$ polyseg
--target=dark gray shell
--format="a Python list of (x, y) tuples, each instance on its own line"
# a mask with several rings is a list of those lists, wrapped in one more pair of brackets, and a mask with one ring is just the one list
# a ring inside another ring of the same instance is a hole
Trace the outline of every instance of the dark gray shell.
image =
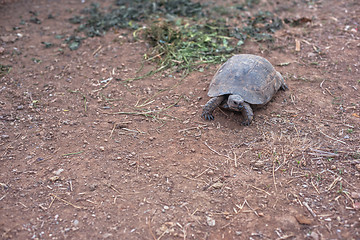
[(269, 61), (262, 57), (249, 54), (240, 54), (232, 57), (219, 68), (212, 80), (209, 88), (208, 95), (210, 97), (215, 97), (228, 94), (239, 95), (247, 102), (251, 104), (257, 104), (262, 105), (268, 102), (284, 83), (282, 76), (277, 72)]

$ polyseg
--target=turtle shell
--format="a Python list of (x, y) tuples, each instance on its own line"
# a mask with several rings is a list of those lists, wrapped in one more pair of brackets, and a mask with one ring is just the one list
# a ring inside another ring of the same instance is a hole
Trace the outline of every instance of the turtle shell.
[(239, 95), (247, 102), (251, 104), (260, 104), (258, 105), (266, 104), (279, 89), (284, 81), (280, 74), (276, 71), (270, 62), (264, 58), (259, 56), (248, 54), (240, 54), (232, 57), (220, 67), (211, 81), (208, 93), (208, 97), (214, 97), (231, 94), (234, 95)]

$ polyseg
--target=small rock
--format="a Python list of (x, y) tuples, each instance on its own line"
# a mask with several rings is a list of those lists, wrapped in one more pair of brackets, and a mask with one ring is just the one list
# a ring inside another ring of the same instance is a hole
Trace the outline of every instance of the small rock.
[(0, 38), (3, 42), (7, 43), (14, 42), (16, 41), (18, 37), (13, 35), (9, 35), (11, 36), (0, 36)]
[(296, 220), (300, 223), (299, 224), (307, 225), (311, 225), (313, 223), (312, 219), (309, 218), (303, 215), (299, 215), (301, 214), (295, 216)]
[(108, 233), (104, 233), (102, 237), (105, 239), (111, 238), (113, 235), (114, 234)]
[(134, 166), (138, 163), (135, 161), (130, 161), (129, 164), (130, 166)]
[(223, 183), (219, 182), (214, 183), (211, 187), (217, 189), (221, 188), (223, 185)]
[(169, 206), (165, 206), (167, 205), (163, 206), (164, 210), (168, 210), (169, 208)]
[(79, 222), (76, 218), (73, 222), (73, 225), (76, 227), (79, 223)]
[(24, 108), (24, 106), (22, 105), (18, 105), (17, 108), (17, 110), (23, 110)]
[(352, 198), (360, 198), (360, 193), (358, 192), (352, 192), (351, 195)]
[(102, 146), (101, 146), (98, 148), (102, 151), (105, 151), (105, 148)]
[(330, 218), (325, 218), (324, 221), (331, 222), (333, 220)]
[(4, 53), (5, 49), (6, 48), (0, 47), (0, 54)]
[(336, 170), (336, 166), (335, 165), (331, 165), (330, 169), (331, 167), (331, 170)]
[(9, 135), (1, 135), (1, 139), (4, 140), (9, 138)]
[(316, 232), (312, 231), (310, 235), (311, 238), (315, 240), (319, 240), (319, 236)]
[(54, 182), (60, 179), (60, 177), (58, 176), (52, 176), (54, 177), (50, 177), (49, 180), (52, 182)]
[(214, 171), (210, 169), (210, 170), (207, 171), (208, 176), (209, 175), (213, 175), (214, 173)]
[(90, 184), (89, 187), (90, 192), (91, 191), (95, 191), (98, 185), (96, 184)]
[(207, 216), (206, 223), (207, 221), (207, 223), (210, 227), (215, 226), (216, 222), (213, 218)]
[(356, 164), (355, 166), (358, 171), (360, 171), (360, 164)]
[(64, 170), (65, 169), (59, 169), (55, 171), (52, 172), (56, 175), (60, 175)]

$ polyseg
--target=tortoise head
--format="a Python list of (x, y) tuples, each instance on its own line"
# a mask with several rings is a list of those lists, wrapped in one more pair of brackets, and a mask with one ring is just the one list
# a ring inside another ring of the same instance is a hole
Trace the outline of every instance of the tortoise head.
[(228, 105), (230, 109), (237, 111), (240, 111), (243, 107), (244, 99), (239, 95), (229, 95), (227, 102)]

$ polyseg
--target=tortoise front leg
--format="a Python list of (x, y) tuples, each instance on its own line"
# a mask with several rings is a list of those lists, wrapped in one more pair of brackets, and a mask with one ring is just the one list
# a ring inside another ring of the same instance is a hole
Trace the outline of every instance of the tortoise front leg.
[(201, 116), (206, 120), (213, 120), (214, 118), (214, 116), (212, 114), (215, 109), (219, 106), (220, 106), (223, 101), (225, 98), (225, 96), (217, 96), (219, 97), (214, 97), (212, 98), (204, 105), (202, 114)]
[(241, 111), (243, 115), (246, 119), (246, 120), (241, 123), (244, 125), (250, 125), (251, 121), (252, 123), (253, 117), (253, 111), (251, 107), (248, 103), (244, 102), (242, 105), (243, 109), (242, 107)]

